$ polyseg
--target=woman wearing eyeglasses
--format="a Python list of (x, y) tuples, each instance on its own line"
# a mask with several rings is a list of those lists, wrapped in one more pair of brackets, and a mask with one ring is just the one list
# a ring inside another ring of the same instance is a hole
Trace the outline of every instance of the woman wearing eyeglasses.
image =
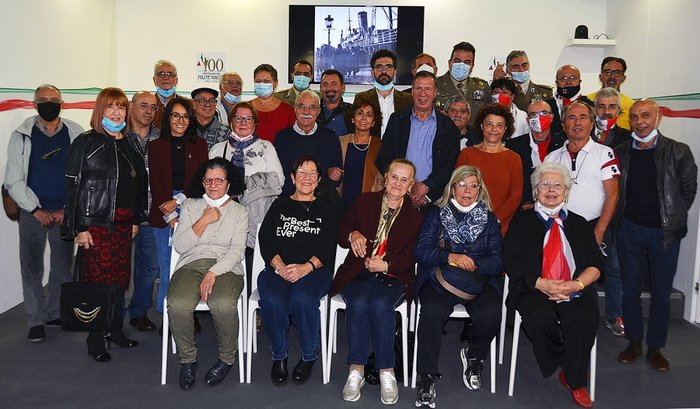
[(248, 228), (247, 211), (232, 199), (241, 193), (244, 187), (241, 175), (231, 162), (222, 158), (214, 158), (203, 163), (195, 173), (191, 191), (192, 196), (183, 203), (178, 227), (173, 238), (173, 246), (180, 255), (168, 292), (168, 311), (172, 332), (180, 357), (181, 369), (179, 379), (180, 388), (187, 390), (194, 386), (197, 367), (198, 353), (193, 332), (193, 311), (201, 299), (209, 305), (215, 325), (218, 343), (218, 359), (203, 378), (208, 385), (216, 385), (224, 379), (235, 361), (237, 349), (238, 329), (237, 301), (243, 289), (243, 270), (240, 263), (243, 259)]
[(510, 221), (521, 203), (523, 185), (522, 172), (522, 163), (518, 154), (506, 148), (503, 143), (504, 136), (512, 134), (514, 127), (514, 120), (508, 108), (495, 104), (490, 104), (485, 106), (479, 111), (475, 120), (477, 135), (483, 137), (483, 141), (476, 145), (467, 147), (461, 151), (455, 166), (471, 165), (476, 167), (480, 170), (490, 194), (492, 208), (501, 224), (502, 235), (506, 232)]
[(560, 366), (559, 380), (572, 397), (576, 404), (583, 407), (591, 407), (592, 403), (586, 388), (590, 352), (594, 343), (599, 322), (597, 295), (595, 283), (603, 270), (604, 260), (594, 236), (592, 226), (582, 217), (567, 209), (567, 201), (572, 185), (570, 172), (565, 166), (555, 163), (543, 163), (536, 168), (531, 178), (535, 203), (533, 208), (517, 213), (504, 240), (504, 264), (506, 272), (510, 278), (508, 304), (521, 314), (523, 328), (532, 342), (533, 351), (543, 377), (550, 377)]
[(171, 247), (173, 228), (178, 219), (180, 206), (189, 195), (187, 189), (191, 184), (198, 167), (208, 159), (207, 144), (205, 140), (197, 136), (195, 128), (192, 102), (182, 97), (176, 97), (165, 106), (162, 118), (160, 137), (152, 142), (149, 153), (149, 174), (152, 202), (149, 214), (149, 222), (153, 229), (158, 255), (160, 274), (160, 282), (158, 294), (157, 310), (162, 313), (163, 309), (163, 300), (167, 294), (169, 278)]
[(262, 221), (272, 203), (281, 192), (284, 181), (284, 174), (274, 146), (269, 142), (260, 138), (255, 131), (259, 123), (257, 112), (250, 102), (242, 101), (234, 105), (228, 113), (228, 122), (231, 129), (228, 140), (214, 145), (209, 153), (209, 158), (220, 157), (231, 161), (245, 179), (246, 188), (244, 193), (239, 197), (239, 202), (247, 208), (249, 219), (249, 232), (246, 247), (246, 256), (249, 279), (251, 274), (253, 250), (255, 246), (257, 227)]
[(281, 196), (273, 203), (265, 217), (259, 232), (259, 242), (262, 257), (266, 266), (257, 279), (260, 296), (260, 309), (271, 350), (273, 363), (271, 373), (272, 382), (279, 386), (288, 380), (287, 360), (289, 344), (288, 335), (290, 321), (296, 325), (299, 335), (301, 347), (301, 358), (292, 373), (293, 380), (298, 383), (306, 382), (318, 357), (321, 339), (320, 328), (320, 298), (327, 294), (331, 286), (333, 264), (336, 247), (338, 212), (332, 202), (316, 191), (321, 177), (318, 161), (313, 156), (302, 156), (293, 164), (290, 175), (295, 189), (291, 196)]
[[(122, 89), (111, 87), (104, 89), (98, 94), (90, 123), (93, 129), (80, 135), (72, 142), (66, 166), (66, 201), (62, 229), (63, 239), (75, 239), (80, 249), (76, 262), (79, 263), (83, 281), (107, 284), (116, 284), (126, 289), (129, 285), (131, 270), (130, 259), (132, 238), (138, 233), (139, 224), (145, 220), (145, 210), (147, 206), (147, 178), (145, 166), (141, 157), (130, 145), (123, 132), (128, 119), (128, 100)], [(110, 354), (106, 352), (105, 341), (111, 341), (124, 348), (135, 347), (138, 343), (126, 337), (120, 327), (90, 330), (87, 340), (88, 353), (99, 363), (111, 360)], [(111, 331), (105, 335), (104, 330)]]

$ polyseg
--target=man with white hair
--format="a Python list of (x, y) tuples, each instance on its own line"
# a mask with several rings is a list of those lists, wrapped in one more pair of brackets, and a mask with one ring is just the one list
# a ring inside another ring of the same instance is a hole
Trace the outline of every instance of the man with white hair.
[(217, 104), (216, 108), (218, 120), (223, 124), (228, 124), (228, 113), (233, 106), (234, 105), (241, 100), (241, 98), (243, 87), (243, 82), (241, 76), (235, 72), (226, 72), (221, 75), (219, 82), (219, 91), (220, 98)]
[(177, 70), (174, 64), (167, 60), (158, 60), (154, 66), (154, 70), (153, 81), (156, 87), (156, 94), (158, 106), (153, 123), (156, 128), (160, 130), (162, 118), (162, 114), (168, 102), (176, 96), (176, 88), (178, 81)]

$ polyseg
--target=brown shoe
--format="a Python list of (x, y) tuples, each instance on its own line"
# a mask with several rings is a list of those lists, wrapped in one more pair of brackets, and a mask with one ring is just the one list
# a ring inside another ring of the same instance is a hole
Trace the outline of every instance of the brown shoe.
[(634, 363), (642, 354), (642, 347), (641, 342), (630, 342), (626, 348), (619, 354), (618, 359), (619, 362), (626, 364)]
[(653, 349), (649, 349), (646, 355), (646, 359), (650, 366), (654, 369), (661, 372), (668, 372), (670, 368), (668, 360), (664, 357), (659, 348), (655, 348)]

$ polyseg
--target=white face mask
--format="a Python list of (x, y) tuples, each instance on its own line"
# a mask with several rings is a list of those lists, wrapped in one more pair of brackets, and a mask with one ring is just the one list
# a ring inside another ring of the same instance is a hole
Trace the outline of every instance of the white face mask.
[(219, 207), (227, 201), (230, 197), (228, 194), (223, 194), (225, 195), (218, 199), (212, 199), (205, 193), (203, 196), (203, 198), (210, 207)]
[(541, 204), (541, 202), (537, 201), (535, 203), (535, 210), (547, 216), (548, 217), (554, 217), (558, 215), (559, 215), (560, 210), (565, 206), (565, 201), (564, 201), (554, 208), (548, 208)]
[(640, 137), (634, 132), (631, 134), (632, 138), (641, 143), (647, 143), (653, 140), (658, 134), (658, 130), (654, 129), (650, 134), (645, 137)]
[(432, 72), (430, 73), (435, 73), (433, 67), (427, 64), (422, 64), (421, 66), (416, 69), (416, 73), (423, 71)]
[(450, 199), (451, 203), (460, 211), (464, 213), (471, 211), (478, 203), (478, 200), (475, 200), (471, 205), (467, 206), (463, 206), (459, 204), (455, 198), (451, 198), (453, 199)]

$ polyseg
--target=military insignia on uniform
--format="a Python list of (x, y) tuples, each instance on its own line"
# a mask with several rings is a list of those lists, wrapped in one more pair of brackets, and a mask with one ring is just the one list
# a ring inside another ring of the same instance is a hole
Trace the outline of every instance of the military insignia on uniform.
[(530, 88), (528, 92), (533, 93), (537, 92), (536, 91), (535, 87), (530, 87)]
[(472, 95), (472, 99), (476, 101), (480, 101), (484, 99), (484, 91), (482, 90), (475, 90)]

